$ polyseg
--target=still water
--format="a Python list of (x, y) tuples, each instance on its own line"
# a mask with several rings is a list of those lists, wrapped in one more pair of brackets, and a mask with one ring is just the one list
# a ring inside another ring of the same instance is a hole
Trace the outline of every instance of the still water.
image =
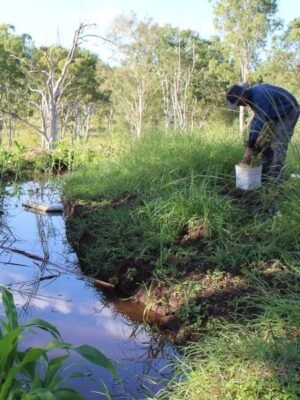
[[(35, 318), (45, 319), (57, 327), (65, 341), (74, 344), (88, 344), (96, 347), (115, 363), (122, 385), (115, 381), (109, 372), (86, 362), (77, 368), (86, 371), (88, 367), (95, 381), (72, 380), (69, 385), (80, 391), (85, 399), (106, 399), (105, 395), (94, 392), (103, 392), (103, 383), (109, 390), (115, 399), (146, 399), (150, 392), (155, 393), (164, 385), (171, 372), (170, 362), (174, 357), (175, 352), (170, 343), (161, 335), (153, 333), (143, 322), (143, 310), (141, 306), (122, 301), (115, 301), (106, 297), (100, 288), (95, 286), (81, 276), (76, 257), (67, 240), (63, 215), (59, 213), (38, 213), (23, 206), (24, 202), (29, 201), (48, 203), (60, 203), (60, 195), (56, 184), (28, 182), (20, 185), (9, 185), (2, 189), (0, 209), (2, 214), (0, 218), (0, 283), (9, 287), (13, 292), (15, 301), (18, 307), (20, 323)], [(38, 335), (31, 334), (22, 341), (23, 347), (32, 346), (41, 346), (51, 340), (47, 334), (39, 331)], [(78, 361), (77, 357), (73, 355), (71, 361)]]

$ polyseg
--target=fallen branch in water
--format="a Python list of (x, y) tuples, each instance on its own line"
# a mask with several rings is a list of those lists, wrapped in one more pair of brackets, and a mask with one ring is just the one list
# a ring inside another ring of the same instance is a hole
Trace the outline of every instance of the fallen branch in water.
[[(56, 267), (62, 270), (67, 273), (77, 275), (79, 275), (75, 273), (71, 271), (65, 266), (51, 261), (39, 256), (20, 249), (12, 248), (4, 246), (0, 246), (1, 251), (2, 250), (7, 251), (14, 253), (20, 254), (31, 259), (39, 261)], [(114, 285), (108, 282), (103, 281), (92, 277), (87, 276), (83, 274), (80, 274), (82, 277), (90, 281), (103, 287), (114, 289)]]
[(59, 277), (61, 275), (59, 274), (55, 274), (57, 275), (53, 275), (43, 276), (38, 279), (40, 281), (55, 279)]

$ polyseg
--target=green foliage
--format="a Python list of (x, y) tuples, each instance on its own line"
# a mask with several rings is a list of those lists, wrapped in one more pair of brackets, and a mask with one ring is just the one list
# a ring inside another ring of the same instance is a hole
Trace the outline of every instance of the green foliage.
[[(252, 82), (270, 81), (291, 89), (297, 95), (298, 89), (299, 52), (298, 47), (299, 26), (297, 18), (291, 22), (277, 39), (274, 50), (268, 58), (262, 60), (261, 55), (264, 51), (269, 38), (274, 35), (281, 25), (275, 16), (278, 8), (277, 0), (260, 1), (212, 0), (217, 28), (222, 32), (222, 37), (203, 39), (191, 29), (181, 29), (167, 25), (161, 26), (148, 17), (140, 21), (135, 14), (119, 16), (113, 24), (111, 38), (120, 60), (119, 65), (112, 67), (106, 65), (94, 54), (77, 46), (72, 62), (66, 64), (66, 73), (63, 86), (60, 78), (69, 51), (65, 48), (58, 46), (35, 48), (28, 35), (17, 36), (12, 26), (2, 25), (0, 31), (0, 76), (2, 82), (1, 109), (13, 119), (22, 120), (52, 146), (50, 135), (47, 128), (55, 121), (50, 114), (50, 100), (47, 95), (50, 88), (48, 79), (49, 75), (61, 88), (52, 94), (57, 106), (57, 119), (61, 132), (51, 133), (55, 141), (66, 135), (74, 142), (78, 137), (86, 138), (99, 126), (101, 130), (122, 129), (139, 138), (147, 128), (157, 128), (169, 131), (173, 129), (191, 129), (217, 117), (229, 120), (229, 114), (225, 110), (224, 93), (229, 84), (240, 79), (248, 79)], [(44, 108), (39, 107), (41, 97), (47, 101)], [(45, 125), (38, 126), (41, 115)]]
[(296, 338), (288, 338), (289, 330), (279, 326), (279, 322), (263, 317), (254, 322), (244, 325), (231, 324), (221, 321), (211, 325), (206, 333), (206, 337), (198, 343), (191, 344), (184, 350), (184, 355), (177, 365), (177, 375), (170, 385), (169, 390), (163, 390), (153, 398), (157, 400), (178, 399), (195, 400), (219, 400), (223, 399), (234, 400), (258, 399), (265, 400), (275, 399), (286, 400), (293, 400), (299, 397), (299, 375), (297, 371), (299, 364), (299, 345)]
[(210, 237), (202, 239), (210, 247), (215, 241), (222, 246), (228, 235), (225, 227), (235, 214), (229, 202), (218, 194), (219, 188), (231, 179), (232, 169), (239, 156), (239, 144), (235, 139), (233, 134), (219, 130), (202, 131), (197, 134), (178, 134), (168, 135), (158, 132), (150, 133), (141, 140), (132, 142), (126, 152), (106, 157), (91, 165), (81, 168), (66, 181), (65, 196), (83, 201), (96, 201), (95, 205), (88, 206), (81, 217), (69, 223), (73, 224), (70, 234), (74, 243), (80, 243), (81, 255), (92, 274), (94, 265), (101, 265), (101, 272), (106, 278), (111, 277), (115, 266), (121, 259), (130, 268), (135, 268), (140, 271), (139, 265), (146, 264), (160, 276), (165, 275), (167, 270), (176, 274), (176, 268), (168, 261), (180, 233), (189, 222), (200, 219), (210, 233)]
[[(12, 293), (1, 285), (2, 299), (5, 314), (7, 320), (1, 319), (0, 332), (0, 350), (1, 354), (0, 365), (0, 399), (28, 400), (49, 399), (83, 399), (79, 393), (66, 385), (70, 379), (78, 377), (88, 379), (88, 374), (77, 372), (66, 374), (65, 363), (68, 359), (71, 351), (78, 353), (80, 356), (92, 363), (108, 370), (117, 378), (117, 374), (113, 365), (100, 351), (88, 345), (75, 346), (63, 341), (56, 327), (46, 321), (38, 319), (34, 319), (24, 324), (19, 325), (17, 316), (17, 312)], [(36, 329), (45, 331), (54, 339), (42, 348), (29, 348), (23, 351), (19, 350), (20, 343), (26, 331)], [(63, 351), (67, 354), (56, 356), (51, 356), (52, 351), (54, 354), (58, 350)]]
[(236, 66), (237, 76), (236, 80), (247, 81), (250, 70), (254, 69), (258, 63), (259, 57), (259, 51), (265, 47), (267, 38), (280, 24), (275, 17), (277, 10), (277, 0), (269, 0), (265, 1), (255, 0), (245, 0), (241, 1), (235, 0), (211, 0), (214, 6), (215, 22), (216, 27), (224, 36), (224, 42), (227, 53), (236, 60)]
[(15, 140), (11, 149), (0, 148), (0, 176), (5, 179), (8, 178), (13, 178), (17, 180), (31, 178), (35, 175), (40, 174), (58, 174), (73, 170), (80, 166), (85, 165), (94, 161), (101, 156), (102, 147), (92, 149), (90, 145), (84, 146), (81, 142), (71, 147), (68, 141), (59, 141), (53, 151), (44, 150), (37, 148), (31, 150), (29, 145), (25, 145)]
[[(193, 133), (175, 132), (171, 135), (159, 132), (153, 132), (139, 140), (130, 142), (123, 153), (110, 154), (79, 170), (66, 180), (65, 192), (68, 197), (78, 199), (79, 211), (77, 217), (68, 222), (69, 233), (79, 253), (83, 266), (89, 268), (90, 273), (117, 282), (121, 288), (126, 284), (136, 290), (136, 283), (144, 282), (145, 293), (150, 298), (145, 310), (146, 317), (153, 306), (167, 304), (168, 297), (175, 293), (184, 300), (175, 315), (189, 328), (196, 331), (199, 341), (188, 346), (184, 357), (177, 365), (178, 373), (164, 391), (160, 392), (154, 399), (216, 399), (270, 399), (295, 400), (299, 394), (299, 302), (299, 267), (300, 231), (299, 210), (300, 184), (298, 179), (288, 178), (289, 173), (299, 171), (299, 140), (296, 134), (290, 147), (285, 182), (272, 182), (253, 192), (236, 191), (234, 183), (234, 167), (243, 153), (242, 138), (226, 127), (213, 126), (208, 129)], [(151, 297), (156, 283), (169, 286), (169, 293), (159, 299)], [(188, 279), (191, 270), (195, 273)]]
[(25, 73), (20, 58), (25, 57), (29, 54), (32, 45), (30, 36), (25, 34), (23, 35), (16, 35), (13, 26), (5, 24), (0, 24), (0, 78), (1, 86), (0, 107), (10, 112), (18, 112), (21, 116), (29, 108), (25, 100), (26, 87), (24, 87)]
[(298, 78), (300, 69), (300, 59), (299, 55), (300, 49), (300, 31), (299, 29), (300, 19), (296, 18), (290, 22), (287, 28), (274, 38), (272, 46), (270, 50), (270, 55), (266, 61), (257, 68), (255, 75), (257, 80), (262, 79), (266, 82), (271, 82), (279, 86), (285, 87), (293, 93), (297, 98), (300, 94), (298, 82)]
[[(242, 152), (242, 142), (238, 141), (234, 132), (215, 128), (195, 134), (178, 134), (168, 135), (157, 132), (147, 135), (141, 140), (135, 141), (122, 153), (116, 153), (81, 168), (66, 181), (65, 192), (67, 196), (84, 202), (89, 201), (95, 202), (91, 208), (87, 207), (85, 216), (72, 222), (76, 225), (74, 239), (76, 243), (86, 236), (93, 239), (87, 241), (87, 250), (83, 252), (88, 265), (99, 265), (99, 260), (103, 261), (101, 268), (109, 274), (118, 259), (126, 259), (132, 262), (148, 263), (160, 274), (164, 275), (167, 269), (174, 270), (169, 255), (178, 250), (178, 241), (184, 230), (194, 221), (200, 221), (208, 234), (202, 238), (202, 256), (223, 269), (232, 271), (254, 260), (280, 258), (285, 257), (288, 252), (297, 248), (298, 226), (297, 209), (296, 205), (300, 194), (298, 181), (289, 180), (281, 185), (267, 185), (254, 195), (241, 195), (236, 198), (234, 194), (234, 166), (240, 159)], [(283, 211), (286, 218), (282, 218), (280, 213), (272, 218), (268, 218), (273, 209)], [(89, 251), (90, 242), (94, 243), (93, 251)], [(291, 153), (290, 161), (296, 160)], [(291, 147), (296, 150), (296, 143)], [(191, 243), (191, 255), (193, 247)]]
[(29, 171), (32, 167), (32, 162), (24, 157), (24, 152), (27, 148), (25, 146), (14, 140), (14, 146), (12, 150), (8, 150), (1, 148), (0, 151), (0, 177), (14, 176), (18, 179), (28, 176)]

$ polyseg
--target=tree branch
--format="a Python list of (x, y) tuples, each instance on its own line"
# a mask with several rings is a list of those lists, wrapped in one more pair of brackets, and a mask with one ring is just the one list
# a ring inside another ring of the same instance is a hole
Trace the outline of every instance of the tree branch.
[(32, 128), (39, 133), (43, 135), (44, 135), (43, 131), (41, 130), (33, 124), (28, 121), (22, 117), (20, 117), (17, 113), (0, 108), (0, 112), (3, 112), (1, 113), (9, 115), (20, 121), (26, 125)]

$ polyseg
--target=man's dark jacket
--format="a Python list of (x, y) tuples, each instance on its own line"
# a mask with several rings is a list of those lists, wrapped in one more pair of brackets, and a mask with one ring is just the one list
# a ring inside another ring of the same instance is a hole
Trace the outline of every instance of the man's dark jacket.
[(271, 121), (277, 122), (281, 118), (285, 117), (294, 109), (300, 107), (294, 96), (290, 92), (283, 88), (268, 84), (261, 84), (248, 89), (246, 90), (248, 104), (254, 112), (254, 116), (250, 124), (248, 144), (248, 147), (253, 148), (259, 135), (262, 131), (266, 122)]

